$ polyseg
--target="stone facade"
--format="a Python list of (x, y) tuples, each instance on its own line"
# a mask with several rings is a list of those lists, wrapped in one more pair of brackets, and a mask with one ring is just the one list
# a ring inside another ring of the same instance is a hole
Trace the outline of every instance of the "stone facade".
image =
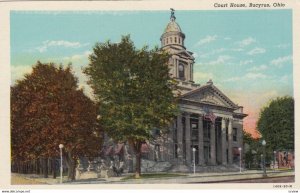
[(238, 105), (233, 102), (213, 84), (212, 79), (203, 85), (195, 84), (193, 80), (193, 67), (195, 59), (192, 52), (188, 51), (184, 45), (185, 36), (180, 27), (176, 22), (176, 18), (173, 11), (171, 15), (170, 21), (167, 26), (160, 39), (162, 49), (172, 54), (168, 64), (170, 69), (170, 74), (179, 82), (178, 86), (180, 93), (179, 107), (181, 112), (176, 118), (170, 129), (169, 135), (162, 139), (155, 141), (160, 148), (155, 150), (159, 156), (161, 161), (168, 161), (176, 165), (183, 165), (190, 166), (194, 160), (196, 165), (200, 166), (231, 165), (239, 160), (239, 153), (238, 148), (243, 146), (243, 118), (247, 116), (243, 111), (243, 107)]

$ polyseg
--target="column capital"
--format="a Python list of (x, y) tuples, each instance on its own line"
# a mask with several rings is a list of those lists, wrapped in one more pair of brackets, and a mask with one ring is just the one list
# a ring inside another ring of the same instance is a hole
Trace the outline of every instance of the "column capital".
[(182, 112), (182, 116), (189, 116), (193, 113), (188, 112)]

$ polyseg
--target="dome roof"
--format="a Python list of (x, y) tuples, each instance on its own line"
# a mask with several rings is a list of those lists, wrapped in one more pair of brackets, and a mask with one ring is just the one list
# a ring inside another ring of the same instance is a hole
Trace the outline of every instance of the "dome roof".
[(168, 24), (164, 31), (164, 33), (171, 32), (181, 32), (182, 33), (180, 26), (173, 20), (171, 20)]

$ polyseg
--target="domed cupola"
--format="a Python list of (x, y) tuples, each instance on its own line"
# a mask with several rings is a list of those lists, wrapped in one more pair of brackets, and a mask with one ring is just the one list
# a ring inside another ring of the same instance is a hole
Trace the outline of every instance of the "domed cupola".
[(161, 41), (161, 47), (163, 48), (167, 46), (172, 46), (170, 45), (184, 47), (184, 43), (185, 35), (182, 31), (180, 27), (176, 22), (176, 18), (174, 14), (175, 10), (171, 8), (171, 12), (170, 21), (164, 31), (160, 39)]

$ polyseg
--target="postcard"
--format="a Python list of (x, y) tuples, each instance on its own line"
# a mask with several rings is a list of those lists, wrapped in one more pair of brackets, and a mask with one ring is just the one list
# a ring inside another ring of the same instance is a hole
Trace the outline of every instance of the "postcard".
[(1, 189), (8, 192), (17, 191), (29, 192), (38, 189), (122, 189), (126, 188), (163, 189), (266, 189), (296, 192), (299, 187), (297, 162), (299, 151), (297, 144), (298, 134), (297, 101), (299, 97), (297, 55), (299, 39), (296, 35), (298, 31), (299, 5), (297, 1), (191, 1), (187, 2), (155, 1), (56, 1), (0, 2), (1, 22), (4, 26), (1, 30), (1, 142)]

